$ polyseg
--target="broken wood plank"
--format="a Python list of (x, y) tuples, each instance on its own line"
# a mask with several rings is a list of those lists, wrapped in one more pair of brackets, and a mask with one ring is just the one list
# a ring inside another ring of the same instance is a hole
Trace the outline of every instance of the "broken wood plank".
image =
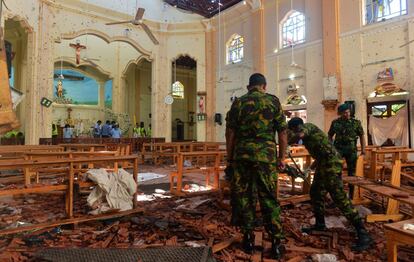
[(368, 223), (377, 222), (383, 222), (392, 221), (396, 222), (401, 220), (405, 217), (404, 216), (403, 214), (395, 214), (391, 215), (383, 214), (369, 214), (366, 219)]
[(332, 248), (335, 249), (337, 248), (338, 244), (338, 233), (336, 232), (333, 233), (332, 244)]
[(300, 262), (304, 260), (304, 257), (302, 256), (296, 256), (292, 258), (287, 261), (288, 262)]
[(262, 252), (258, 251), (255, 251), (252, 257), (251, 256), (251, 261), (254, 262), (261, 262), (262, 260)]
[(86, 216), (75, 218), (60, 220), (53, 222), (47, 222), (34, 225), (26, 226), (15, 228), (3, 230), (0, 231), (0, 236), (4, 235), (13, 234), (26, 231), (30, 231), (37, 230), (45, 228), (49, 228), (58, 226), (84, 222), (96, 220), (102, 220), (126, 216), (137, 213), (140, 213), (144, 211), (141, 207), (136, 209), (133, 209), (125, 211), (114, 213), (106, 214), (91, 216)]
[(107, 248), (115, 236), (117, 234), (112, 234), (114, 233), (110, 234), (102, 244), (101, 247), (103, 248)]
[(255, 231), (254, 234), (255, 235), (254, 244), (255, 247), (262, 247), (263, 239), (263, 232), (259, 232)]
[(173, 236), (173, 237), (167, 240), (166, 242), (166, 246), (177, 246), (178, 244), (178, 240), (177, 236)]
[(235, 242), (239, 240), (240, 239), (236, 237), (232, 237), (232, 238), (226, 240), (219, 243), (215, 245), (214, 245), (212, 249), (213, 253), (216, 253), (228, 247), (234, 243)]
[(286, 248), (288, 251), (299, 252), (308, 253), (312, 253), (323, 254), (328, 252), (328, 251), (324, 249), (320, 249), (308, 247), (300, 247), (291, 245), (286, 247)]

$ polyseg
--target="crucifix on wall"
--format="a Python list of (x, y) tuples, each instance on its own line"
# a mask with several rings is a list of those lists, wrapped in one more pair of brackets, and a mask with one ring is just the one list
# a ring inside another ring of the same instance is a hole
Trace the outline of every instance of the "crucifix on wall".
[(82, 45), (81, 45), (79, 41), (77, 41), (76, 44), (71, 43), (70, 46), (71, 47), (75, 49), (76, 59), (76, 64), (79, 65), (80, 63), (81, 55), (80, 57), (81, 51), (82, 49), (86, 49), (86, 46)]

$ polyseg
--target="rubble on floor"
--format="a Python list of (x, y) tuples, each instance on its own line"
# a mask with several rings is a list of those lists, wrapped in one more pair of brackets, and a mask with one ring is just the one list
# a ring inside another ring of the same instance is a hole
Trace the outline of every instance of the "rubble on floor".
[[(74, 228), (66, 227), (51, 228), (23, 234), (0, 237), (0, 261), (23, 261), (32, 259), (35, 253), (43, 248), (52, 247), (111, 248), (149, 248), (169, 246), (185, 246), (194, 247), (211, 246), (216, 261), (260, 261), (261, 253), (256, 253), (251, 256), (241, 251), (240, 246), (241, 235), (239, 231), (230, 225), (231, 212), (223, 207), (223, 203), (216, 192), (192, 197), (157, 198), (150, 202), (140, 202), (139, 205), (145, 210), (142, 214), (116, 219), (89, 222), (78, 225)], [(309, 202), (284, 206), (282, 216), (287, 252), (283, 261), (386, 261), (385, 239), (381, 223), (367, 224), (367, 228), (376, 241), (372, 249), (361, 253), (353, 253), (350, 248), (355, 236), (347, 222), (340, 220), (346, 227), (335, 227), (326, 232), (318, 232), (314, 235), (303, 234), (300, 230), (301, 226), (310, 224), (313, 217)], [(21, 203), (15, 199), (11, 202), (16, 205), (8, 205), (2, 204), (0, 217), (1, 221), (7, 220), (16, 222), (35, 223), (49, 219), (53, 209), (59, 209), (62, 196), (57, 196), (48, 199), (33, 195), (32, 198), (20, 198)], [(32, 218), (22, 215), (21, 210), (32, 206), (31, 202), (39, 197), (50, 205), (46, 212), (33, 213)], [(264, 261), (275, 261), (268, 259), (271, 244), (265, 232), (261, 241), (257, 241), (262, 247)], [(404, 249), (399, 255), (400, 261), (413, 261), (414, 253)], [(327, 209), (327, 217), (339, 218), (340, 212), (335, 209)], [(77, 206), (77, 210), (81, 210), (86, 201), (82, 199)], [(259, 235), (262, 230), (259, 224), (256, 230)]]

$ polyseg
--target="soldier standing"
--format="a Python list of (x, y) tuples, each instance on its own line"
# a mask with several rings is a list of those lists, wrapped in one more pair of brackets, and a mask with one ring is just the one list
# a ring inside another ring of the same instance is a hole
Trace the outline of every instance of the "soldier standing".
[(303, 232), (310, 233), (314, 230), (321, 231), (326, 230), (324, 212), (325, 196), (328, 191), (335, 204), (342, 212), (351, 224), (355, 227), (358, 238), (356, 243), (351, 247), (355, 251), (360, 251), (365, 250), (374, 242), (366, 230), (357, 210), (353, 206), (351, 202), (343, 188), (343, 183), (341, 178), (342, 168), (342, 160), (340, 155), (328, 139), (327, 135), (316, 126), (310, 123), (304, 124), (302, 118), (294, 117), (288, 123), (289, 129), (295, 134), (288, 144), (295, 143), (302, 138), (303, 144), (315, 161), (310, 168), (316, 167), (314, 178), (310, 190), (311, 202), (316, 222), (312, 227), (302, 229)]
[[(235, 101), (227, 114), (226, 135), (226, 141), (229, 166), (235, 168), (231, 180), (231, 186), (232, 224), (240, 226), (243, 234), (243, 248), (246, 253), (252, 253), (254, 246), (254, 238), (253, 231), (255, 227), (255, 214), (257, 198), (259, 199), (265, 228), (271, 238), (272, 246), (272, 258), (280, 259), (285, 248), (281, 245), (282, 229), (280, 218), (281, 209), (276, 198), (276, 184), (278, 176), (277, 168), (285, 168), (283, 163), (287, 144), (286, 122), (278, 97), (266, 93), (266, 78), (261, 74), (256, 73), (249, 78), (248, 93)], [(279, 149), (278, 159), (275, 137), (276, 132), (278, 133)]]
[[(358, 138), (360, 139), (361, 151), (361, 155), (365, 155), (365, 144), (364, 131), (360, 121), (356, 119), (351, 117), (351, 113), (348, 104), (343, 104), (339, 106), (338, 111), (342, 116), (332, 122), (328, 133), (329, 139), (332, 142), (334, 136), (335, 136), (334, 145), (340, 154), (345, 160), (347, 165), (348, 176), (355, 176), (357, 157), (358, 159), (357, 150), (357, 142)], [(354, 187), (350, 184), (349, 191), (349, 197), (352, 198), (354, 189)]]

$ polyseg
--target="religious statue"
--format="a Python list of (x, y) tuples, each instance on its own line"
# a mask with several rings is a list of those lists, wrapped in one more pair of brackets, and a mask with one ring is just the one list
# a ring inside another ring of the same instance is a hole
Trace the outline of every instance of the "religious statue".
[(61, 80), (59, 80), (57, 84), (57, 88), (56, 86), (57, 92), (57, 97), (59, 97), (59, 98), (63, 96), (63, 85)]
[(205, 112), (205, 108), (204, 103), (205, 105), (204, 96), (200, 96), (199, 101), (199, 114), (204, 114)]
[(67, 110), (68, 116), (65, 122), (71, 126), (73, 126), (74, 122), (72, 118), (71, 117), (71, 112), (73, 111), (72, 108), (69, 107)]
[(71, 43), (70, 46), (71, 47), (75, 49), (76, 59), (76, 64), (79, 65), (80, 63), (81, 55), (81, 51), (82, 49), (86, 49), (86, 46), (81, 45), (78, 41), (76, 44)]

